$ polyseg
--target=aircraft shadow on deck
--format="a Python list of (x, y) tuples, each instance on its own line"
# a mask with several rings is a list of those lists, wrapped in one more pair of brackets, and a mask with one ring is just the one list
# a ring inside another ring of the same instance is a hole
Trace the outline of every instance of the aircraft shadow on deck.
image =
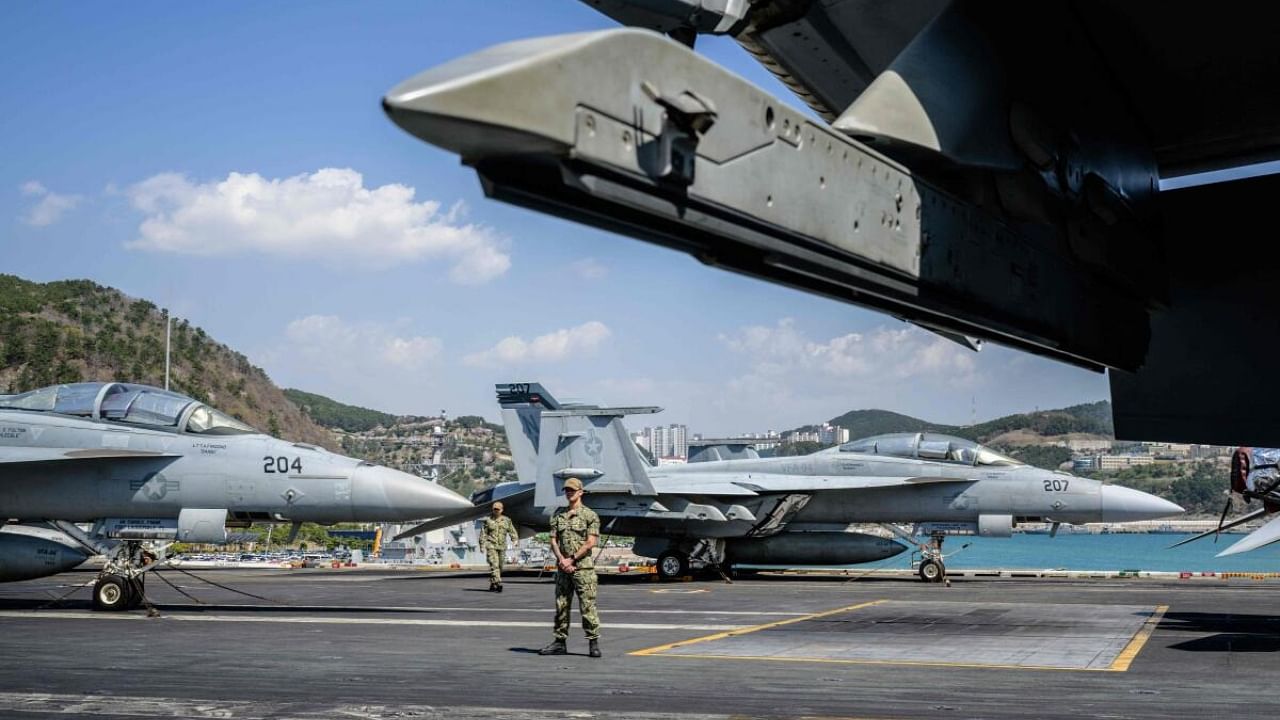
[(1194, 652), (1280, 652), (1280, 616), (1243, 614), (1195, 613), (1175, 613), (1166, 613), (1160, 624), (1160, 630), (1213, 634), (1170, 645), (1171, 649)]

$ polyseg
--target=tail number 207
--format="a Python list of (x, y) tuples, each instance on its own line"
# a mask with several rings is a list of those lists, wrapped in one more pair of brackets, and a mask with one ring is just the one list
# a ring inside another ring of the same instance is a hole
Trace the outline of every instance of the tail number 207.
[(1069, 485), (1069, 481), (1066, 479), (1045, 479), (1043, 486), (1045, 491), (1053, 491), (1057, 492), (1066, 491)]

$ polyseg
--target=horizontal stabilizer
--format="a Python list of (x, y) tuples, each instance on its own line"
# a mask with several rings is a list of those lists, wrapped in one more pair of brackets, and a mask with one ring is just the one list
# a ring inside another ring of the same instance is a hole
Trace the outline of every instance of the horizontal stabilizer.
[(173, 458), (182, 457), (178, 454), (150, 451), (111, 448), (83, 449), (24, 447), (8, 447), (0, 455), (0, 465), (88, 460), (116, 459), (133, 460)]
[(506, 505), (512, 505), (532, 496), (534, 488), (530, 487), (516, 493), (491, 500), (487, 502), (428, 520), (398, 534), (392, 539), (399, 540), (434, 530), (449, 527), (485, 516), (490, 513), (495, 502), (502, 502)]
[(1260, 548), (1273, 543), (1280, 541), (1280, 517), (1277, 517), (1217, 555), (1217, 558), (1241, 553)]

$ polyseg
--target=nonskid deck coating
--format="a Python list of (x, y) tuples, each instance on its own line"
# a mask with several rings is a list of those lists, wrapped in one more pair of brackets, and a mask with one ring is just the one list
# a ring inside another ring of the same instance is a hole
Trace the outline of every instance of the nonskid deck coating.
[[(150, 620), (141, 611), (111, 618), (88, 610), (87, 572), (0, 586), (0, 643), (11, 662), (0, 664), (0, 718), (226, 717), (234, 720), (437, 717), (554, 718), (833, 717), (1058, 718), (1101, 717), (1201, 719), (1207, 715), (1271, 716), (1280, 711), (1280, 697), (1252, 671), (1280, 652), (1280, 582), (1237, 580), (1216, 583), (1145, 580), (953, 579), (952, 588), (910, 581), (764, 577), (735, 583), (701, 582), (662, 585), (620, 577), (601, 580), (604, 659), (589, 659), (579, 627), (572, 629), (568, 656), (540, 657), (534, 652), (550, 639), (552, 584), (548, 576), (512, 574), (502, 595), (484, 592), (488, 579), (481, 573), (446, 574), (304, 571), (266, 573), (228, 570), (210, 575), (218, 582), (271, 600), (266, 603), (173, 574), (168, 577), (204, 604), (195, 603), (159, 582), (147, 584), (161, 616)], [(1010, 616), (1001, 608), (1014, 605), (1028, 632), (1067, 642), (1080, 635), (1123, 635), (1108, 622), (1074, 628), (1064, 613), (1079, 611), (1090, 620), (1098, 608), (1169, 609), (1145, 625), (1111, 665), (1128, 660), (1127, 672), (1067, 672), (1018, 667), (763, 659), (751, 660), (630, 654), (641, 650), (781, 623), (818, 628), (823, 613), (860, 606), (810, 634), (816, 644), (854, 639), (863, 645), (953, 643), (975, 630), (997, 639)], [(70, 590), (74, 594), (62, 608), (37, 609)], [(854, 618), (869, 610), (885, 621), (860, 625)]]
[(1126, 671), (1149, 634), (1142, 631), (1155, 625), (1166, 608), (1133, 605), (976, 603), (881, 600), (800, 617), (635, 651), (634, 655), (803, 662), (932, 665), (936, 666), (1111, 671)]

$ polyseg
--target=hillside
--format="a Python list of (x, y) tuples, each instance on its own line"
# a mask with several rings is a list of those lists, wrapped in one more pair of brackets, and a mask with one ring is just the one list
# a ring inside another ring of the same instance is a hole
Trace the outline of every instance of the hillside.
[[(10, 275), (0, 274), (0, 392), (20, 392), (56, 383), (115, 380), (164, 386), (165, 311), (146, 300), (130, 298), (119, 291), (82, 279), (39, 284)], [(287, 399), (261, 368), (253, 366), (246, 357), (209, 337), (204, 330), (175, 317), (172, 330), (171, 389), (207, 403), (273, 435), (337, 449), (333, 436)]]
[(956, 426), (937, 423), (883, 410), (857, 410), (848, 412), (829, 421), (831, 425), (847, 428), (852, 439), (886, 433), (932, 431), (961, 437), (985, 443), (997, 438), (1002, 439), (1001, 445), (1034, 445), (1046, 438), (1067, 435), (1080, 435), (1114, 437), (1110, 404), (1107, 400), (1059, 409), (1010, 415), (970, 426)]
[(339, 429), (349, 432), (358, 432), (367, 431), (380, 426), (389, 427), (396, 422), (397, 416), (357, 406), (344, 404), (324, 396), (295, 389), (285, 389), (283, 394), (319, 425), (333, 429)]

